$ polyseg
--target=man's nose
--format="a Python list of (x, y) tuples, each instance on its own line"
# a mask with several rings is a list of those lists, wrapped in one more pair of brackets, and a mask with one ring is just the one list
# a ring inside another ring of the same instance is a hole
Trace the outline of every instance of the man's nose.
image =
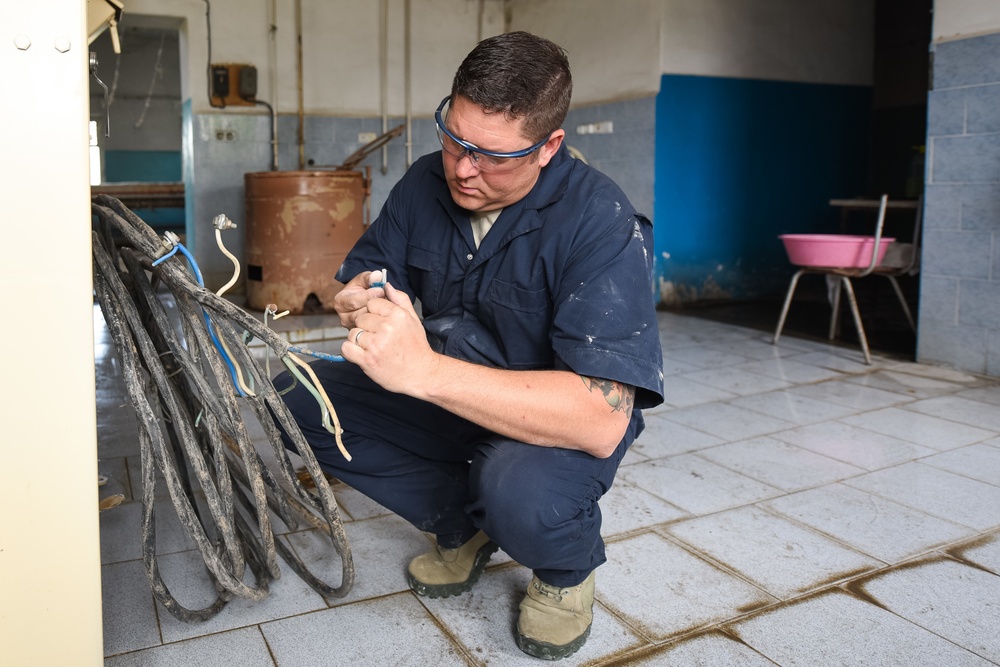
[(456, 175), (462, 178), (469, 178), (476, 175), (479, 171), (478, 165), (474, 159), (472, 153), (467, 150), (458, 160), (456, 164)]

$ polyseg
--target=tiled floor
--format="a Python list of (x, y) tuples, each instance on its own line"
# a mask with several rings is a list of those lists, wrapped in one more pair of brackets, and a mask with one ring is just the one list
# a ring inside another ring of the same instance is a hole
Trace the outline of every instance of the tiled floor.
[[(1000, 663), (1000, 381), (876, 356), (873, 366), (864, 366), (859, 350), (784, 336), (776, 347), (759, 331), (661, 312), (667, 403), (647, 413), (648, 428), (626, 456), (615, 485), (602, 501), (608, 562), (598, 570), (594, 626), (590, 641), (565, 665), (987, 665)], [(101, 494), (124, 493), (126, 502), (102, 514), (105, 653), (108, 666), (439, 665), (537, 665), (517, 649), (512, 636), (517, 604), (531, 573), (500, 553), (473, 591), (457, 598), (430, 601), (409, 593), (403, 574), (405, 562), (430, 546), (426, 536), (348, 488), (337, 489), (357, 569), (357, 583), (348, 597), (328, 604), (286, 567), (263, 602), (234, 601), (215, 618), (199, 625), (178, 622), (153, 600), (141, 559), (135, 429), (105, 335), (97, 331), (100, 470), (110, 479)], [(196, 607), (212, 599), (206, 570), (161, 490), (157, 545), (164, 579), (181, 602)], [(318, 573), (338, 581), (339, 565), (315, 530), (281, 533), (281, 537)], [(315, 319), (287, 325), (316, 331), (324, 322)]]

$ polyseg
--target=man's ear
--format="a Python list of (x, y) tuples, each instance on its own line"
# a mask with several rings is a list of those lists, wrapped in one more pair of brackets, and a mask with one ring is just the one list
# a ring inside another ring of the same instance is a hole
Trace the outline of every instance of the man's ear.
[(540, 167), (545, 167), (559, 149), (562, 144), (565, 134), (565, 130), (561, 128), (553, 132), (546, 143), (539, 149), (539, 163)]

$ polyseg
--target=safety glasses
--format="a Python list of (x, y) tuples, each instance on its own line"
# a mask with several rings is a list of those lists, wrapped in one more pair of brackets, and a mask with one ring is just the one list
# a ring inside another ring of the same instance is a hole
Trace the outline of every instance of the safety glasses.
[(525, 149), (509, 152), (499, 152), (482, 149), (454, 135), (445, 125), (443, 117), (443, 110), (451, 98), (450, 94), (442, 100), (435, 113), (435, 117), (437, 133), (444, 152), (459, 160), (468, 155), (473, 163), (481, 172), (499, 172), (514, 169), (521, 163), (521, 159), (533, 153), (546, 144), (550, 137), (547, 137), (541, 141)]

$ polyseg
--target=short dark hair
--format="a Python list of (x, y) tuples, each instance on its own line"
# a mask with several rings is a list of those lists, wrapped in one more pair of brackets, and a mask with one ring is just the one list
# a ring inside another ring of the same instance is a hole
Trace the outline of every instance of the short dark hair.
[(529, 139), (536, 142), (542, 140), (561, 127), (568, 111), (572, 92), (572, 80), (566, 51), (551, 41), (523, 31), (502, 34), (482, 40), (468, 55), (459, 67), (453, 80), (452, 98), (462, 95), (487, 112), (502, 112), (510, 120), (524, 119), (524, 131)]

